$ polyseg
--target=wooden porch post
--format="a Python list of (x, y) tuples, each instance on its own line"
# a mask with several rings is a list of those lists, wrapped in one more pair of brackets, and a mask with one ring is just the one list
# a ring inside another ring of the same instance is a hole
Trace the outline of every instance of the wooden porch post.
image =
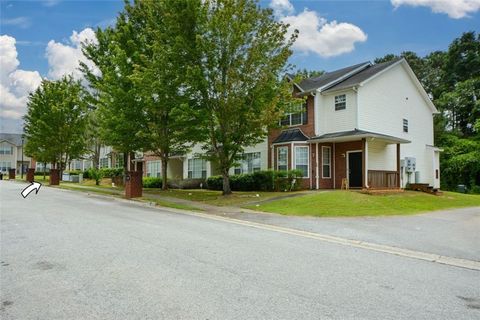
[(401, 144), (397, 143), (396, 148), (396, 154), (397, 172), (397, 179), (396, 184), (397, 188), (400, 188), (400, 145)]

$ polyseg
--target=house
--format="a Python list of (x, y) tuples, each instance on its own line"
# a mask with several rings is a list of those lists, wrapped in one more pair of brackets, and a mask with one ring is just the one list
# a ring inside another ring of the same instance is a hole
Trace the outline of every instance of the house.
[[(281, 170), (298, 169), (303, 171), (302, 187), (313, 189), (340, 189), (345, 182), (352, 188), (404, 188), (408, 182), (426, 183), (435, 188), (440, 188), (439, 165), (439, 149), (434, 146), (433, 127), (433, 116), (439, 113), (404, 58), (379, 64), (365, 62), (294, 83), (291, 77), (294, 93), (305, 98), (306, 102), (280, 120), (281, 129), (272, 130), (264, 142), (252, 147), (246, 148), (240, 166), (231, 170), (231, 174), (246, 173), (268, 169)], [(177, 163), (169, 172), (169, 176), (187, 178), (204, 178), (218, 173), (214, 165), (196, 156), (203, 152), (199, 145), (189, 153), (176, 159)], [(146, 166), (145, 175), (159, 176), (160, 165), (155, 157), (145, 158)]]
[(21, 174), (23, 166), (23, 173), (26, 173), (27, 169), (35, 165), (35, 161), (29, 157), (24, 154), (23, 147), (26, 141), (22, 138), (22, 134), (0, 133), (0, 172), (6, 174), (10, 168), (15, 168), (17, 174)]

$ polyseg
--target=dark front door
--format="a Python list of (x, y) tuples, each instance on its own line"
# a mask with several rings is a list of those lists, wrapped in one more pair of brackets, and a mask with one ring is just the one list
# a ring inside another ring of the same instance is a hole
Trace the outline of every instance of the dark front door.
[(352, 188), (361, 188), (363, 185), (362, 180), (363, 182), (362, 175), (362, 152), (351, 152), (349, 153), (348, 154), (348, 172), (349, 186)]

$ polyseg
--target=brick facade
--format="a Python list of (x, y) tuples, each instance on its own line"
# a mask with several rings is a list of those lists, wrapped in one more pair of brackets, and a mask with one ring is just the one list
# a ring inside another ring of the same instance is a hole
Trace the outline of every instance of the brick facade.
[(355, 141), (339, 143), (335, 144), (334, 164), (335, 172), (335, 188), (340, 190), (343, 177), (344, 178), (347, 178), (347, 152), (356, 150), (363, 151), (363, 142), (359, 140), (360, 141)]

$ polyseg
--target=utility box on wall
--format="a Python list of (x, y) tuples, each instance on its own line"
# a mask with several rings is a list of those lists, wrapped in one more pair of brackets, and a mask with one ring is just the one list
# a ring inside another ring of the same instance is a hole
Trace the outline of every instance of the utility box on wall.
[(412, 157), (405, 157), (405, 171), (408, 173), (414, 173), (416, 170), (416, 158)]

